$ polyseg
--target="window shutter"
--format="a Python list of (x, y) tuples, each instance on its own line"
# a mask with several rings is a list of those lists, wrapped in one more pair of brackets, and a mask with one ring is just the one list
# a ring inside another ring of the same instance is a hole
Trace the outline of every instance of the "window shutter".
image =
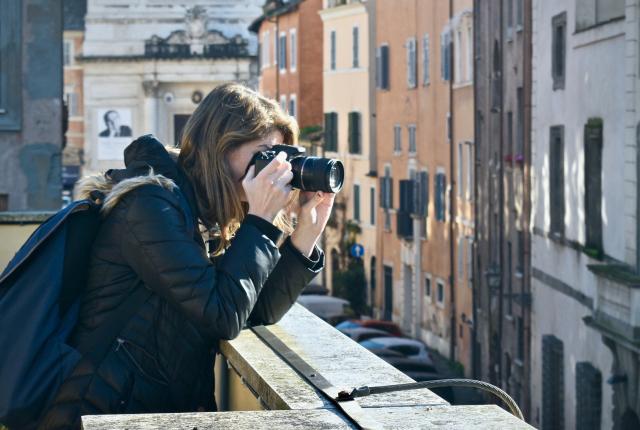
[(381, 208), (386, 209), (388, 208), (387, 204), (386, 193), (387, 195), (386, 188), (387, 183), (386, 181), (386, 177), (380, 177), (379, 182), (379, 204)]
[(544, 335), (542, 341), (542, 430), (553, 429), (564, 429), (564, 400), (563, 345), (562, 341), (552, 335)]
[(418, 193), (418, 201), (417, 212), (418, 216), (423, 218), (428, 216), (429, 190), (429, 179), (428, 172), (420, 172), (418, 180), (419, 180), (419, 186), (417, 187)]
[(359, 67), (359, 28), (354, 26), (353, 31), (353, 59), (352, 66), (355, 68)]
[(382, 60), (381, 47), (376, 48), (376, 69), (375, 73), (376, 81), (376, 86), (378, 89), (382, 89)]
[(381, 76), (381, 89), (390, 89), (389, 74), (389, 46), (381, 46), (381, 60), (382, 64), (381, 71), (382, 69)]
[(354, 117), (354, 131), (355, 149), (354, 153), (360, 154), (362, 152), (361, 149), (361, 115), (359, 112), (355, 112)]
[(361, 152), (360, 147), (360, 112), (349, 112), (349, 152), (353, 154), (358, 154)]
[(600, 430), (601, 426), (602, 396), (602, 379), (601, 372), (589, 362), (577, 362), (576, 367), (576, 429), (587, 430)]
[(563, 236), (564, 232), (564, 207), (565, 203), (564, 198), (564, 147), (563, 143), (564, 135), (564, 126), (555, 126), (550, 128), (550, 173), (549, 177), (550, 181), (550, 231)]
[(596, 251), (599, 258), (603, 252), (602, 229), (602, 166), (603, 132), (602, 120), (598, 118), (594, 118), (589, 120), (584, 129), (585, 149), (585, 199), (586, 237), (586, 246)]
[(429, 36), (425, 35), (423, 39), (423, 73), (422, 75), (423, 85), (428, 85), (430, 80), (429, 63), (430, 65), (429, 58)]
[(336, 34), (333, 30), (330, 34), (330, 50), (331, 48), (330, 57), (330, 62), (331, 62), (330, 66), (331, 70), (335, 70), (336, 68)]
[(390, 176), (386, 178), (387, 182), (386, 188), (387, 194), (387, 208), (392, 209), (393, 207), (393, 180)]

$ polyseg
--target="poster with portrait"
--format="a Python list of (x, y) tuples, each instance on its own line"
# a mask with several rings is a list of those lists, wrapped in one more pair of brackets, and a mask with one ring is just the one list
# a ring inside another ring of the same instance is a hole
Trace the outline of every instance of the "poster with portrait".
[(124, 148), (132, 141), (132, 113), (130, 108), (104, 108), (97, 110), (95, 128), (98, 134), (98, 145), (97, 158), (100, 160), (122, 160)]

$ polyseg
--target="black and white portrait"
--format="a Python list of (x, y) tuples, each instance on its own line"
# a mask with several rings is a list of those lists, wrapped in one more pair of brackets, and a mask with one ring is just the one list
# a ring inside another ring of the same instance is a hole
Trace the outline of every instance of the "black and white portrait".
[(131, 138), (133, 134), (132, 125), (132, 110), (129, 108), (103, 108), (96, 111), (95, 121), (96, 127), (95, 129), (98, 135), (97, 156), (98, 160), (123, 160), (123, 149), (131, 142)]
[(128, 111), (128, 122), (123, 121), (123, 116), (119, 110), (108, 110), (102, 115), (103, 123), (103, 128), (98, 137), (131, 137), (132, 133), (130, 125), (130, 111)]

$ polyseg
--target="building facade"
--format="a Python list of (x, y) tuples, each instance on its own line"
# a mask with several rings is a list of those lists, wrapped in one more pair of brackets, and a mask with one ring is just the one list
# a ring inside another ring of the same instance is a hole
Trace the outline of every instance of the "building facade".
[(639, 261), (638, 202), (638, 48), (638, 2), (634, 0), (566, 0), (551, 3), (533, 0), (532, 187), (533, 221), (531, 290), (533, 298), (531, 350), (532, 410), (533, 424), (545, 428), (627, 429), (639, 427), (640, 398), (638, 390), (640, 314), (638, 280)]
[(182, 128), (197, 105), (208, 92), (220, 83), (234, 81), (257, 87), (257, 41), (247, 28), (261, 13), (262, 0), (235, 2), (220, 0), (174, 2), (169, 0), (89, 0), (85, 22), (85, 38), (80, 59), (83, 69), (85, 159), (84, 174), (100, 171), (121, 165), (123, 148), (136, 136), (153, 132), (165, 145), (176, 145), (179, 141)]
[(63, 99), (66, 109), (66, 125), (64, 145), (62, 156), (62, 172), (63, 192), (68, 198), (72, 198), (73, 188), (80, 175), (81, 170), (84, 163), (84, 121), (83, 98), (83, 68), (77, 58), (82, 57), (82, 48), (84, 40), (84, 24), (87, 2), (86, 0), (63, 0), (63, 20), (64, 24), (63, 39), (63, 50), (64, 84)]
[(61, 208), (61, 155), (63, 143), (62, 64), (62, 37), (63, 25), (61, 0), (8, 0), (3, 2), (0, 17), (0, 142), (0, 211), (55, 210)]
[(261, 15), (251, 23), (250, 30), (257, 35), (259, 46), (259, 91), (263, 95), (279, 102), (283, 110), (296, 118), (304, 138), (307, 134), (319, 131), (322, 124), (322, 98), (323, 94), (322, 71), (323, 42), (322, 35), (322, 22), (318, 13), (322, 8), (322, 0), (291, 0), (287, 2), (280, 0), (267, 0), (264, 4)]
[(475, 377), (501, 386), (518, 402), (525, 416), (529, 417), (530, 391), (530, 318), (531, 312), (530, 279), (530, 206), (531, 126), (529, 109), (531, 90), (531, 2), (527, 0), (512, 0), (504, 2), (475, 2), (476, 111), (475, 196), (476, 210), (474, 298), (475, 304), (475, 334), (473, 356)]
[(473, 232), (473, 206), (469, 195), (473, 153), (473, 42), (472, 1), (377, 1), (376, 21), (377, 75), (376, 113), (377, 158), (380, 194), (377, 253), (380, 284), (376, 298), (381, 317), (396, 320), (406, 331), (449, 358), (460, 362), (468, 374), (472, 318), (469, 245)]
[[(365, 283), (360, 286), (367, 305), (372, 306), (376, 287), (376, 234), (378, 193), (376, 176), (375, 105), (375, 88), (373, 36), (375, 11), (375, 2), (325, 0), (320, 14), (323, 26), (323, 105), (325, 140), (324, 150), (326, 157), (342, 159), (345, 166), (345, 185), (338, 195), (331, 223), (325, 232), (325, 250), (332, 258), (327, 259), (326, 287), (333, 292), (334, 273), (347, 269), (346, 261), (352, 258), (363, 267)], [(360, 257), (352, 257), (350, 248), (354, 245), (361, 245), (364, 251)]]

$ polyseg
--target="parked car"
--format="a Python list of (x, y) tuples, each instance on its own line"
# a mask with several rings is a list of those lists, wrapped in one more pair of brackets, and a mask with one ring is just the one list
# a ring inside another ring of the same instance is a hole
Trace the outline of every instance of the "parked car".
[(319, 317), (326, 321), (331, 321), (346, 315), (350, 315), (353, 316), (353, 310), (351, 309), (349, 301), (335, 297), (330, 296), (309, 294), (311, 295), (302, 295), (298, 297), (297, 302)]
[(363, 327), (375, 329), (382, 330), (389, 334), (400, 337), (403, 337), (403, 334), (399, 326), (391, 321), (370, 319), (366, 320), (361, 319), (359, 320), (354, 320), (352, 319), (341, 323), (336, 326), (337, 329), (350, 329), (359, 327)]
[(373, 338), (359, 342), (362, 346), (368, 349), (388, 349), (403, 354), (405, 357), (423, 361), (434, 365), (433, 359), (425, 344), (416, 340), (405, 338), (386, 336), (388, 337), (381, 337)]
[[(381, 357), (387, 362), (417, 382), (429, 381), (432, 380), (444, 379), (447, 377), (439, 373), (436, 369), (433, 364), (409, 358), (399, 357)], [(442, 387), (433, 389), (432, 391), (449, 402), (453, 404), (455, 399), (453, 387)]]
[(363, 327), (355, 327), (357, 328), (340, 329), (341, 332), (349, 337), (356, 342), (360, 342), (372, 338), (379, 337), (388, 335), (389, 334), (381, 330)]

